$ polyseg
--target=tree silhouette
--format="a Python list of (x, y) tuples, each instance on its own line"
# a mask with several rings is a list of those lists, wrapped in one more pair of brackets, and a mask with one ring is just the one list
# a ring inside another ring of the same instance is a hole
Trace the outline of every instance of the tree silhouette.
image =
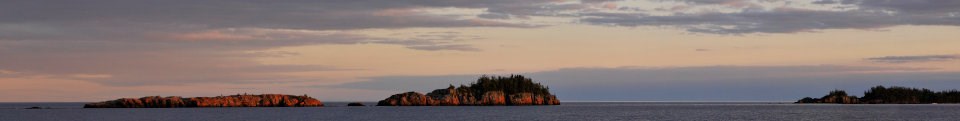
[[(942, 103), (960, 103), (960, 91), (955, 89), (936, 92), (922, 88), (914, 88), (894, 86), (890, 87), (879, 86), (875, 86), (864, 92), (864, 96), (860, 98), (856, 98), (856, 96), (848, 96), (851, 98), (857, 99), (858, 102), (845, 102), (848, 103), (856, 103), (879, 104), (919, 104)], [(811, 98), (807, 97), (797, 101), (797, 103), (824, 103), (839, 102), (838, 98), (830, 98), (833, 97), (846, 97), (847, 93), (842, 90), (833, 90), (828, 95), (821, 98)]]
[(477, 95), (480, 95), (488, 91), (502, 91), (506, 94), (525, 93), (531, 93), (537, 95), (548, 95), (550, 94), (547, 87), (544, 86), (539, 83), (533, 82), (532, 79), (526, 77), (521, 75), (499, 76), (490, 76), (484, 75), (479, 78), (476, 82), (472, 83), (468, 86), (461, 86), (456, 89), (459, 91), (467, 91), (472, 92)]

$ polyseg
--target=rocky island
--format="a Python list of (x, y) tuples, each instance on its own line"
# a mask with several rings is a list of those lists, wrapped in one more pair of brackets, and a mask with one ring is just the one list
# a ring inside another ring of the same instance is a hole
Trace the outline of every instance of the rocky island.
[(417, 92), (408, 92), (393, 95), (383, 100), (378, 102), (377, 106), (496, 106), (507, 105), (511, 106), (516, 105), (559, 105), (560, 103), (558, 99), (548, 91), (548, 88), (538, 83), (533, 82), (532, 79), (519, 75), (512, 75), (507, 77), (497, 76), (482, 76), (475, 82), (469, 85), (462, 85), (458, 87), (451, 85), (445, 89), (437, 89), (425, 95)]
[(305, 95), (301, 96), (276, 94), (248, 95), (241, 95), (237, 95), (210, 97), (200, 97), (184, 98), (177, 96), (164, 97), (156, 96), (150, 96), (139, 98), (125, 98), (114, 100), (85, 104), (83, 108), (169, 108), (192, 107), (318, 107), (324, 105), (318, 100)]
[(899, 87), (896, 86), (892, 87), (876, 86), (865, 92), (863, 97), (851, 96), (842, 90), (836, 90), (832, 91), (827, 95), (820, 98), (815, 98), (807, 97), (799, 100), (794, 103), (822, 103), (845, 104), (929, 104), (952, 103), (960, 103), (960, 91), (956, 90), (957, 89), (935, 92), (928, 89), (917, 88)]

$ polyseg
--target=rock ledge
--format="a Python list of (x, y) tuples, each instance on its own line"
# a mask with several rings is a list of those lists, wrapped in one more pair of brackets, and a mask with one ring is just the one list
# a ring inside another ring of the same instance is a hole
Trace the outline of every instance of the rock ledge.
[(150, 96), (139, 98), (123, 98), (115, 100), (84, 104), (84, 108), (169, 108), (192, 107), (318, 107), (323, 105), (319, 100), (306, 96), (307, 95), (302, 96), (275, 94), (249, 95), (241, 95), (237, 95), (210, 97), (200, 97), (184, 98), (177, 96), (162, 97), (158, 96)]

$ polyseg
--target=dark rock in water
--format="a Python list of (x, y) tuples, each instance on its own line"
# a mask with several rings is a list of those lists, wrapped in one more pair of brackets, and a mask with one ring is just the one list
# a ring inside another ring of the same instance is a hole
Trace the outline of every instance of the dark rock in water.
[(532, 82), (532, 80), (519, 75), (515, 75), (508, 77), (489, 77), (485, 76), (480, 78), (477, 83), (472, 84), (468, 86), (463, 85), (459, 87), (450, 86), (445, 89), (438, 89), (424, 95), (416, 92), (408, 92), (393, 95), (383, 100), (378, 102), (377, 106), (483, 106), (506, 105), (560, 105), (555, 95), (550, 94), (547, 88), (537, 83)]
[(277, 94), (265, 94), (261, 95), (238, 95), (209, 97), (202, 97), (184, 98), (177, 96), (163, 97), (155, 96), (151, 96), (139, 98), (124, 98), (115, 100), (100, 102), (84, 104), (84, 108), (167, 108), (190, 107), (318, 107), (323, 105), (319, 100), (306, 96), (285, 95)]
[(803, 98), (799, 100), (796, 102), (794, 103), (816, 103), (820, 102), (819, 99), (816, 98), (806, 97), (804, 98)]
[(362, 103), (358, 102), (350, 102), (352, 103), (348, 103), (347, 106), (366, 106)]

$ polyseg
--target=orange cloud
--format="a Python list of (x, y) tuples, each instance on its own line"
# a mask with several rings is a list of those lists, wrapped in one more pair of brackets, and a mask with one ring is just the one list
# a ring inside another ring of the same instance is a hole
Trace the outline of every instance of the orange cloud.
[(107, 74), (73, 74), (75, 75), (71, 75), (71, 77), (78, 78), (87, 78), (85, 79), (94, 78), (111, 78), (114, 76)]
[(7, 70), (0, 70), (0, 75), (11, 74), (19, 74), (19, 72)]
[(610, 9), (617, 9), (618, 5), (614, 3), (607, 3), (603, 5), (603, 8)]
[(732, 1), (727, 1), (722, 4), (724, 5), (737, 8), (742, 8), (751, 7), (760, 6), (745, 0), (730, 0)]
[(217, 40), (223, 41), (232, 40), (248, 40), (255, 39), (254, 37), (241, 35), (232, 34), (226, 33), (219, 31), (201, 31), (203, 32), (190, 33), (173, 35), (169, 37), (178, 40), (200, 41)]

